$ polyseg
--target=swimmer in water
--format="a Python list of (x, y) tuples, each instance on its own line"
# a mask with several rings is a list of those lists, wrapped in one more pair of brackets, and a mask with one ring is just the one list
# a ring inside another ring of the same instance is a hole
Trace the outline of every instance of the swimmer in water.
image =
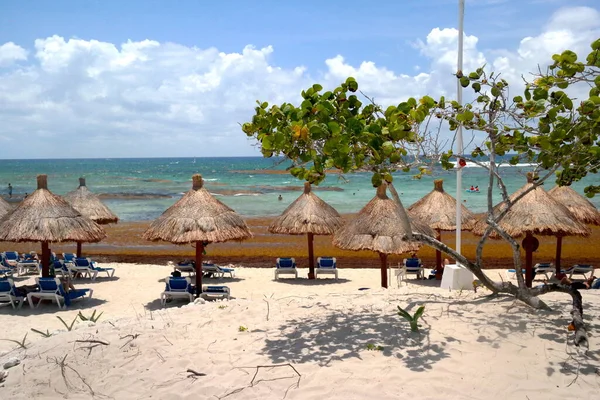
[(278, 198), (279, 201), (283, 200), (282, 195), (279, 195)]

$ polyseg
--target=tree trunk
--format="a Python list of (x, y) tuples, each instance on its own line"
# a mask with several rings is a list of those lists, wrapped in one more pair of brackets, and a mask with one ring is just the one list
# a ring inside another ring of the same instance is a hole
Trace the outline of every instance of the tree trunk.
[(202, 292), (202, 260), (203, 256), (204, 246), (202, 241), (197, 241), (196, 244), (195, 265), (196, 275), (196, 297), (199, 297)]
[(308, 248), (309, 268), (308, 279), (315, 279), (314, 266), (314, 261), (313, 240), (313, 233), (308, 233), (307, 236), (308, 244)]
[(381, 267), (381, 286), (385, 288), (389, 287), (388, 286), (387, 275), (387, 254), (381, 253), (379, 253), (381, 264), (380, 269)]

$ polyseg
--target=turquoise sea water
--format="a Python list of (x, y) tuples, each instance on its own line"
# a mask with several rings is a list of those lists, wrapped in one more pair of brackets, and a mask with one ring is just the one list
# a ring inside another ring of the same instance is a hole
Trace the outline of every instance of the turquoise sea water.
[[(105, 203), (124, 221), (139, 221), (155, 219), (191, 188), (191, 176), (196, 173), (202, 174), (205, 180), (205, 186), (220, 200), (246, 217), (279, 215), (300, 193), (303, 182), (287, 174), (260, 174), (260, 170), (285, 169), (286, 164), (275, 165), (274, 160), (257, 157), (235, 158), (155, 158), (133, 159), (71, 159), (49, 160), (0, 160), (0, 193), (7, 199), (9, 182), (13, 187), (13, 197), (17, 199), (35, 190), (37, 174), (48, 174), (48, 189), (57, 194), (62, 195), (77, 188), (79, 176), (85, 177), (88, 188), (93, 192), (100, 195)], [(343, 180), (333, 173), (315, 190), (316, 194), (334, 207), (341, 213), (357, 212), (375, 195), (375, 190), (370, 183), (371, 173), (346, 174)], [(455, 196), (456, 190), (456, 173), (440, 170), (420, 180), (414, 180), (411, 173), (394, 173), (394, 183), (406, 208), (433, 189), (433, 179), (443, 178), (446, 191)], [(524, 173), (531, 169), (526, 166), (518, 167), (502, 167), (501, 172), (510, 193), (525, 184)], [(465, 189), (476, 184), (484, 191), (487, 186), (488, 178), (485, 170), (477, 167), (463, 168), (463, 185)], [(463, 191), (462, 198), (468, 201), (464, 204), (474, 212), (486, 211), (486, 193), (467, 193)], [(588, 183), (599, 184), (600, 178), (596, 174), (572, 185), (580, 194)], [(590, 201), (600, 207), (600, 195)], [(548, 181), (546, 189), (550, 189), (554, 183)], [(494, 203), (501, 199), (497, 193)], [(281, 193), (283, 200), (277, 201)]]

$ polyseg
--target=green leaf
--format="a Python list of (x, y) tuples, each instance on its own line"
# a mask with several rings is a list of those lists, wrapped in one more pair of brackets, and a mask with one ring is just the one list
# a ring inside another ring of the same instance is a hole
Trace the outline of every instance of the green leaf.
[(340, 125), (336, 122), (332, 121), (327, 124), (329, 129), (333, 135), (335, 135), (339, 134), (341, 130)]
[(470, 82), (469, 78), (465, 76), (464, 76), (459, 79), (461, 80), (459, 80), (462, 87), (465, 88), (469, 86)]
[(319, 84), (314, 84), (312, 87), (315, 92), (318, 92), (322, 90), (324, 88)]
[(491, 89), (491, 94), (495, 97), (499, 97), (501, 95), (501, 91), (495, 86), (494, 85)]
[(374, 187), (379, 187), (382, 183), (382, 178), (381, 174), (377, 173), (375, 173), (372, 177), (371, 181)]
[(481, 89), (481, 84), (478, 82), (474, 82), (472, 85), (472, 87), (476, 93), (479, 93)]

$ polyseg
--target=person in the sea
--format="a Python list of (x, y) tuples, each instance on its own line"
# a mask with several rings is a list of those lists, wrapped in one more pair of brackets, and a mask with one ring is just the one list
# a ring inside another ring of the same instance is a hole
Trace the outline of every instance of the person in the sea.
[(469, 190), (471, 191), (475, 191), (475, 188), (472, 184)]
[(477, 192), (479, 192), (479, 187), (477, 186), (475, 186), (474, 190)]
[(9, 198), (12, 198), (13, 187), (12, 187), (11, 183), (8, 183), (8, 188)]
[(279, 195), (278, 198), (279, 201), (282, 201), (283, 200), (282, 195)]

